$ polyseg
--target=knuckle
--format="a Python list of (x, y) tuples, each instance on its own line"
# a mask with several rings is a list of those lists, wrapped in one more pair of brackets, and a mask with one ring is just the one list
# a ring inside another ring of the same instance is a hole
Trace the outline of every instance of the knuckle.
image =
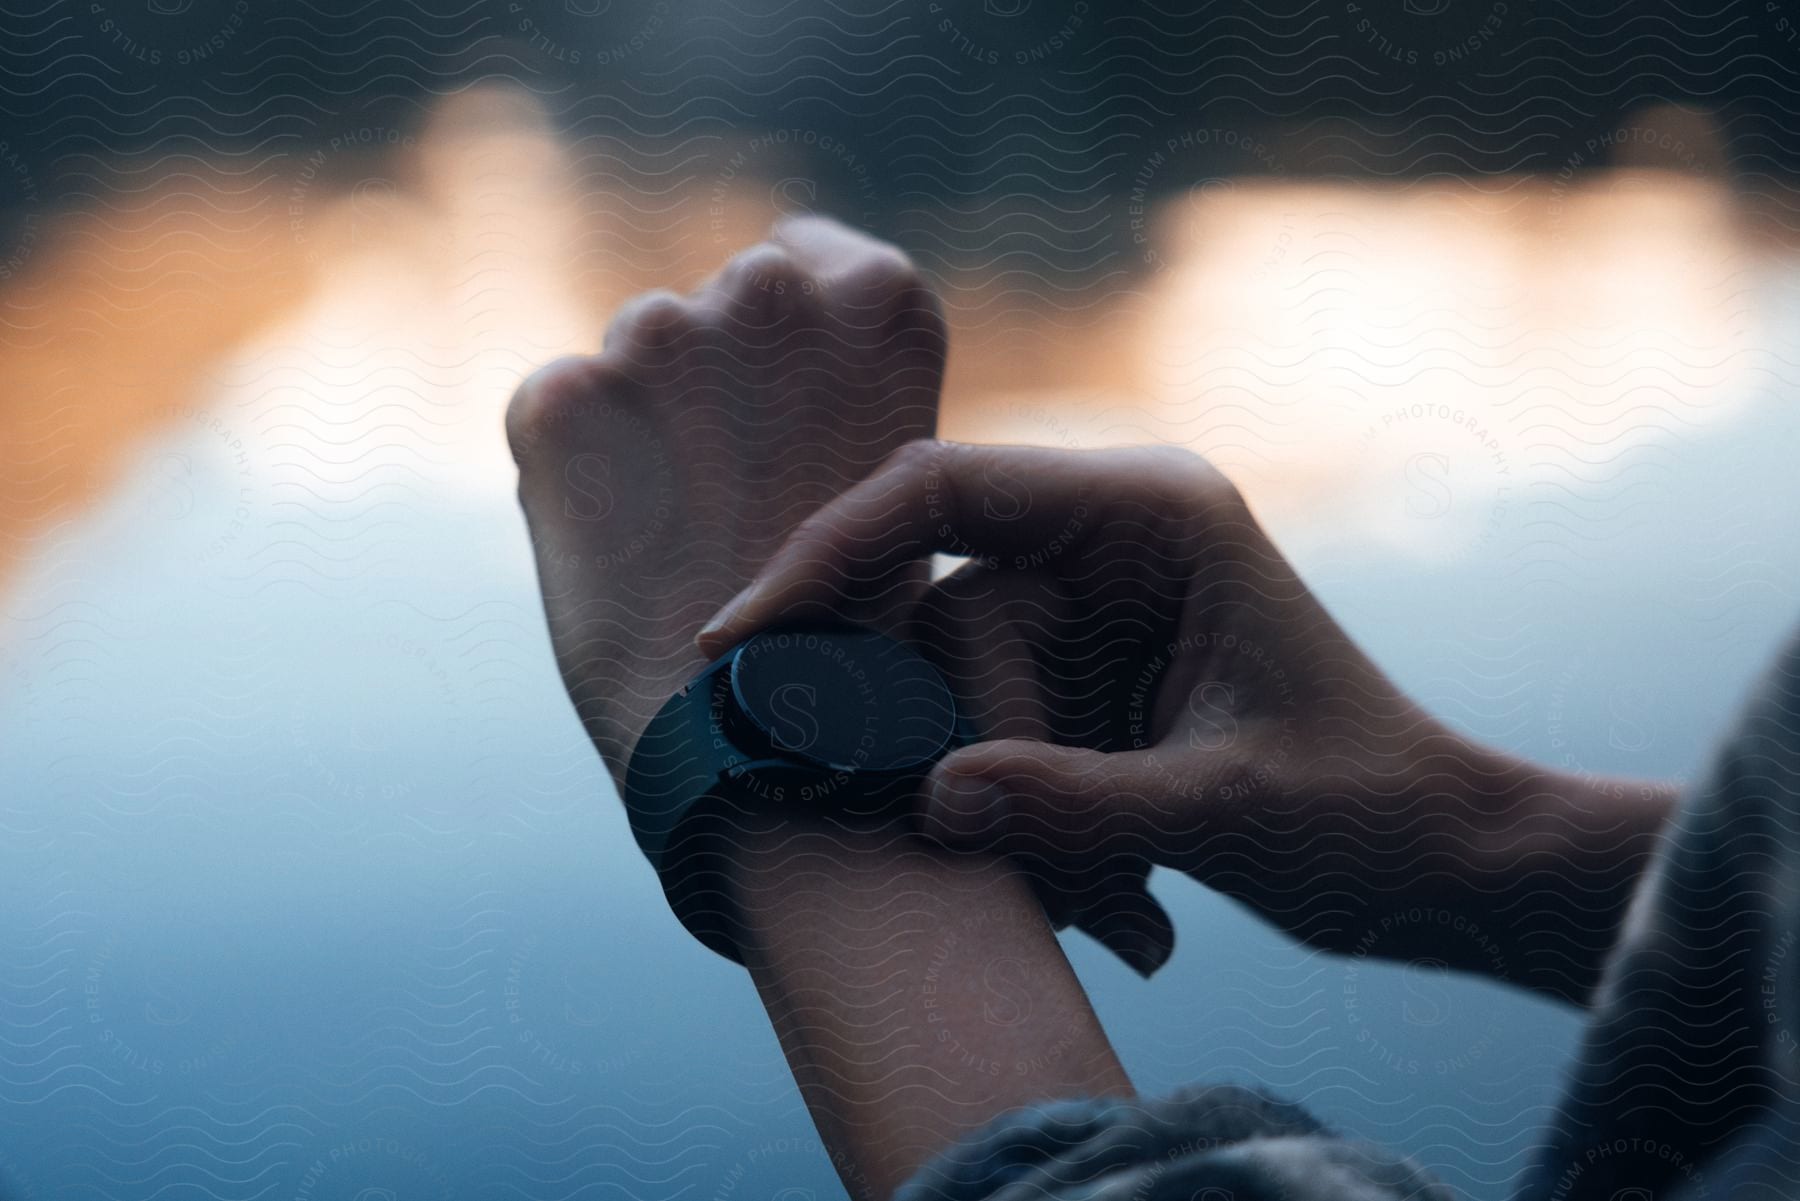
[(542, 455), (565, 447), (572, 441), (581, 411), (596, 399), (616, 392), (623, 384), (623, 370), (605, 356), (565, 356), (537, 370), (516, 389), (505, 413), (505, 426), (514, 460), (522, 467)]
[(1155, 480), (1160, 491), (1168, 491), (1184, 499), (1196, 510), (1209, 511), (1243, 506), (1243, 500), (1235, 484), (1204, 455), (1181, 446), (1159, 445), (1146, 448), (1147, 477)]
[(1270, 771), (1263, 756), (1274, 745), (1272, 738), (1259, 730), (1244, 739), (1243, 745), (1233, 749), (1235, 753), (1223, 754), (1212, 767), (1212, 794), (1225, 799), (1232, 807), (1229, 812), (1241, 811), (1248, 803), (1258, 799), (1268, 791)]
[(908, 441), (892, 452), (886, 461), (883, 473), (906, 476), (927, 475), (937, 471), (941, 466), (949, 444), (935, 438), (926, 437)]
[(1248, 504), (1237, 486), (1221, 471), (1205, 460), (1200, 460), (1206, 469), (1204, 475), (1194, 481), (1194, 499), (1197, 510), (1204, 513), (1214, 522), (1229, 522), (1235, 524), (1254, 524)]
[(517, 387), (507, 407), (505, 424), (510, 446), (516, 461), (523, 463), (564, 421), (586, 386), (587, 372), (592, 360), (584, 356), (566, 356), (537, 369)]
[(774, 240), (788, 242), (812, 233), (841, 234), (849, 232), (848, 227), (834, 218), (820, 212), (792, 212), (775, 219), (771, 229), (771, 235)]
[(934, 339), (940, 354), (944, 352), (947, 333), (943, 306), (936, 292), (922, 280), (893, 290), (883, 308), (883, 316), (889, 325), (905, 330), (923, 331)]
[(910, 257), (898, 248), (890, 245), (882, 245), (866, 252), (845, 272), (844, 281), (854, 290), (876, 296), (903, 296), (926, 291), (921, 273)]
[(839, 497), (802, 518), (794, 527), (784, 543), (782, 553), (786, 553), (789, 548), (810, 545), (821, 540), (839, 519), (838, 511), (844, 498)]
[(815, 282), (786, 249), (772, 243), (762, 243), (741, 252), (727, 266), (724, 277), (725, 289), (732, 298), (752, 305), (777, 300), (791, 300), (809, 296), (817, 290)]
[(1183, 446), (1168, 444), (1154, 444), (1140, 449), (1146, 460), (1157, 469), (1158, 473), (1185, 481), (1191, 481), (1204, 476), (1214, 470), (1208, 460), (1201, 454)]
[(607, 349), (629, 354), (633, 351), (661, 347), (679, 339), (693, 327), (694, 319), (690, 306), (681, 298), (668, 290), (658, 290), (643, 295), (626, 304), (617, 314), (606, 339)]

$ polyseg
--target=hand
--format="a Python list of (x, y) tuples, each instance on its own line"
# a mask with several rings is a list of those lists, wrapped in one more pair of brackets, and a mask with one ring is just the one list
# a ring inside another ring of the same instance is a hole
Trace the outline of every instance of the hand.
[[(706, 661), (693, 642), (701, 622), (743, 585), (805, 516), (864, 477), (898, 447), (935, 429), (946, 334), (936, 298), (900, 251), (825, 219), (783, 221), (768, 242), (741, 253), (693, 294), (650, 293), (620, 311), (598, 356), (566, 359), (541, 370), (520, 388), (506, 417), (557, 660), (578, 715), (616, 778), (650, 715)], [(828, 1151), (851, 1197), (888, 1197), (928, 1155), (1002, 1111), (1044, 1096), (1126, 1093), (1130, 1085), (1019, 871), (987, 857), (952, 855), (899, 829), (847, 830), (820, 814), (796, 814), (776, 831), (737, 840), (731, 872), (745, 938), (743, 954)], [(982, 970), (1001, 958), (1032, 995), (1033, 1011), (1004, 1025), (985, 1020)], [(929, 584), (923, 563), (910, 564), (888, 585), (897, 595)]]
[(705, 663), (692, 643), (699, 624), (748, 580), (804, 516), (863, 477), (898, 447), (935, 429), (945, 351), (944, 323), (938, 303), (912, 263), (895, 248), (822, 218), (799, 218), (778, 224), (770, 241), (744, 250), (689, 296), (661, 290), (636, 298), (615, 315), (599, 355), (562, 358), (522, 383), (506, 418), (557, 659), (570, 697), (616, 780), (648, 718)]
[[(743, 585), (802, 519), (861, 479), (898, 448), (935, 428), (946, 342), (941, 308), (912, 263), (896, 249), (829, 220), (803, 217), (778, 224), (771, 241), (742, 252), (690, 296), (655, 291), (630, 303), (613, 320), (600, 355), (559, 360), (525, 380), (508, 408), (507, 421), (557, 662), (576, 710), (614, 778), (621, 783), (631, 749), (653, 713), (707, 661), (693, 643), (701, 622)], [(928, 581), (924, 562), (903, 562), (881, 589), (903, 612)], [(1072, 906), (1058, 913), (1118, 948), (1098, 920)], [(904, 614), (873, 608), (853, 614), (862, 623), (894, 629)]]
[[(1138, 900), (1144, 864), (1171, 865), (1236, 898), (1302, 940), (1347, 953), (1379, 928), (1371, 955), (1429, 955), (1567, 995), (1586, 977), (1566, 963), (1498, 965), (1481, 950), (1444, 945), (1443, 931), (1386, 929), (1378, 923), (1399, 904), (1431, 904), (1500, 928), (1517, 884), (1546, 858), (1612, 879), (1621, 860), (1616, 815), (1594, 818), (1616, 837), (1594, 848), (1568, 799), (1573, 786), (1461, 737), (1421, 711), (1356, 647), (1273, 546), (1234, 487), (1200, 457), (1163, 447), (1079, 453), (921, 441), (905, 447), (880, 469), (801, 525), (758, 575), (699, 635), (703, 650), (714, 654), (778, 619), (816, 617), (876, 606), (899, 566), (941, 551), (973, 561), (935, 586), (916, 610), (913, 633), (952, 675), (990, 740), (947, 757), (936, 769), (918, 815), (924, 831), (953, 846), (999, 850), (1031, 863), (1088, 910), (1102, 910), (1106, 893), (1129, 898), (1119, 916), (1150, 953), (1166, 940), (1167, 919)], [(1602, 950), (1616, 921), (1611, 894), (1597, 900)]]

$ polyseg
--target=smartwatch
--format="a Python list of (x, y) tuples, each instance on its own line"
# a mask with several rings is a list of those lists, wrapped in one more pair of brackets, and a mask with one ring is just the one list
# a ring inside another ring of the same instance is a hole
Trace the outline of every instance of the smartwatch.
[(904, 813), (927, 772), (943, 755), (974, 740), (941, 673), (911, 647), (876, 632), (849, 626), (808, 626), (772, 630), (756, 635), (709, 665), (662, 706), (637, 741), (626, 764), (623, 798), (635, 840), (655, 869), (675, 915), (701, 943), (740, 964), (743, 933), (725, 874), (731, 852), (748, 833), (775, 829), (800, 814), (826, 814), (848, 825), (882, 829)]

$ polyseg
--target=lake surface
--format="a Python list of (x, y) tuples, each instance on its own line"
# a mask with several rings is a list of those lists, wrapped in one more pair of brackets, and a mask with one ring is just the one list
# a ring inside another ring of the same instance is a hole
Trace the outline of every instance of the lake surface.
[[(746, 977), (689, 940), (668, 913), (557, 681), (497, 422), (510, 385), (536, 362), (595, 343), (608, 308), (661, 273), (689, 283), (755, 230), (770, 202), (764, 192), (689, 195), (663, 255), (632, 264), (570, 264), (563, 240), (600, 219), (564, 208), (558, 142), (529, 115), (441, 134), (473, 168), (458, 180), (422, 175), (309, 208), (300, 275), (273, 259), (235, 317), (203, 276), (117, 306), (90, 358), (79, 336), (15, 340), (8, 369), (54, 383), (9, 417), (16, 446), (63, 456), (11, 537), (0, 632), (0, 1106), (0, 1197), (252, 1198), (578, 1197), (819, 1200), (841, 1196)], [(1160, 209), (1156, 253), (1079, 305), (1039, 306), (940, 263), (959, 339), (946, 431), (1071, 446), (1165, 437), (1205, 450), (1235, 475), (1310, 581), (1391, 673), (1441, 714), (1508, 748), (1577, 769), (1690, 778), (1800, 603), (1800, 425), (1792, 358), (1800, 296), (1787, 258), (1752, 247), (1722, 189), (1652, 172), (1561, 194), (1547, 180), (1374, 189), (1304, 185), (1216, 190)], [(1414, 1153), (1473, 1198), (1499, 1199), (1522, 1168), (1578, 1028), (1571, 1012), (1433, 969), (1329, 959), (1290, 945), (1196, 884), (1164, 875), (1155, 884), (1181, 930), (1176, 959), (1146, 984), (1077, 935), (1064, 940), (1128, 1068), (1146, 1091), (1208, 1077), (1259, 1081), (1305, 1099), (1332, 1122)], [(79, 317), (130, 283), (83, 276), (81, 235), (70, 235), (67, 280), (8, 294), (15, 313)], [(217, 331), (178, 357), (154, 310), (205, 293)], [(260, 245), (248, 226), (216, 235), (220, 257)]]

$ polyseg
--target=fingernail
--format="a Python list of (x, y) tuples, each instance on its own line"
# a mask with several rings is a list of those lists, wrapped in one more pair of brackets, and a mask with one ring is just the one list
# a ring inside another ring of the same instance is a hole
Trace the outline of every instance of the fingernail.
[(1172, 954), (1173, 946), (1146, 929), (1132, 932), (1128, 940), (1127, 964), (1142, 977), (1148, 979), (1169, 960)]
[(701, 627), (696, 636), (696, 641), (709, 641), (734, 620), (745, 608), (757, 585), (752, 583), (739, 592), (723, 606)]
[(1007, 814), (1008, 800), (1002, 789), (980, 777), (947, 773), (933, 781), (928, 799), (925, 817), (928, 831), (941, 841), (963, 841), (997, 833)]
[(1145, 979), (1150, 978), (1170, 957), (1172, 945), (1153, 930), (1140, 923), (1120, 927), (1116, 920), (1101, 930), (1085, 926), (1130, 969)]

